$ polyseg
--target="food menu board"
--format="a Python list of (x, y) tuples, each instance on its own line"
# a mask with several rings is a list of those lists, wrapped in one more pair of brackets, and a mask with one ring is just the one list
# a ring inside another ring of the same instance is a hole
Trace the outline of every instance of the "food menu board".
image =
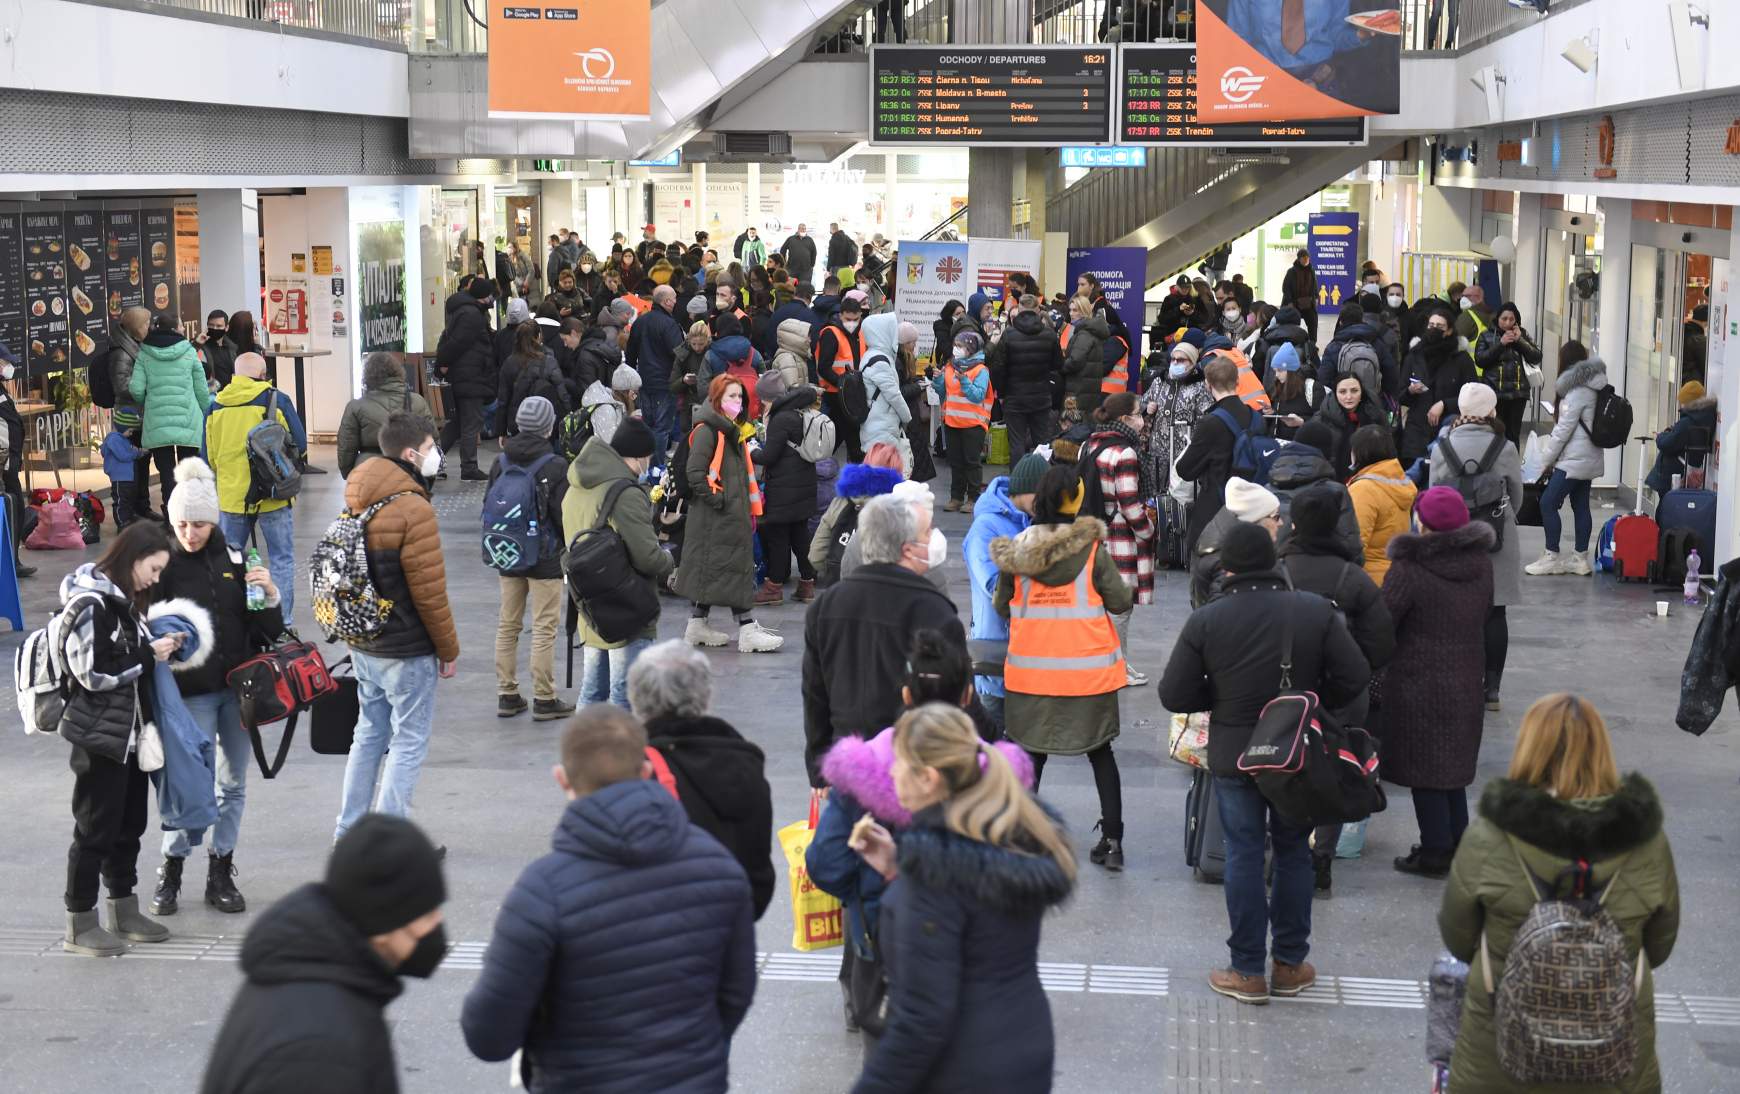
[(0, 211), (0, 340), (20, 361), (24, 361), (27, 353), (25, 283), (19, 272), (18, 262), (22, 252), (22, 214), (15, 211)]
[(125, 308), (142, 305), (144, 297), (144, 282), (141, 259), (140, 212), (135, 209), (109, 209), (104, 212), (104, 249), (107, 294), (106, 311), (112, 323)]
[(985, 47), (877, 46), (871, 51), (871, 144), (936, 144), (984, 146), (1033, 146), (1104, 143), (1110, 130), (1113, 66), (1109, 47)]
[(1196, 96), (1197, 64), (1196, 47), (1189, 44), (1166, 45), (1128, 45), (1120, 47), (1119, 110), (1116, 144), (1193, 145), (1223, 147), (1258, 146), (1358, 145), (1367, 142), (1364, 117), (1296, 121), (1217, 124), (1198, 122)]
[(108, 349), (103, 216), (99, 208), (69, 210), (66, 215), (66, 248), (71, 349), (74, 368), (84, 368), (101, 359)]
[(26, 210), (23, 215), (22, 235), (28, 346), (27, 375), (34, 378), (66, 367), (69, 353), (64, 228), (64, 214), (59, 211)]
[(152, 311), (153, 317), (163, 316), (176, 317), (175, 292), (174, 235), (174, 207), (145, 208), (142, 213), (142, 263), (145, 274), (145, 294), (144, 305)]

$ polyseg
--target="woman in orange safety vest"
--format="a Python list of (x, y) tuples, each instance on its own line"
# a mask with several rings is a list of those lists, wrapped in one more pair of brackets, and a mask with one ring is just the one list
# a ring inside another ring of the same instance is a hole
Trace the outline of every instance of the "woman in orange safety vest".
[(1108, 532), (1102, 520), (1077, 516), (1085, 492), (1074, 468), (1060, 465), (1044, 473), (1036, 492), (1033, 524), (1015, 537), (993, 540), (988, 552), (1001, 572), (995, 597), (997, 611), (1009, 619), (1010, 634), (1004, 668), (1006, 733), (1032, 755), (1036, 787), (1048, 755), (1087, 755), (1092, 766), (1101, 809), (1100, 840), (1091, 851), (1089, 860), (1110, 870), (1123, 869), (1121, 783), (1111, 744), (1119, 732), (1118, 693), (1126, 684), (1126, 666), (1112, 615), (1130, 611), (1134, 595), (1102, 541)]

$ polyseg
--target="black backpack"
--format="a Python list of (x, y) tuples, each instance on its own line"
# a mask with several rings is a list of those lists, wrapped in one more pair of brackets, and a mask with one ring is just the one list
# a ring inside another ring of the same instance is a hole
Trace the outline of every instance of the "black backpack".
[(823, 566), (817, 575), (816, 585), (820, 588), (827, 588), (840, 581), (844, 553), (854, 533), (859, 513), (859, 505), (849, 502), (834, 527)]
[(634, 569), (621, 536), (606, 523), (620, 495), (638, 485), (630, 480), (617, 480), (608, 489), (593, 526), (578, 533), (569, 544), (563, 567), (564, 581), (572, 601), (589, 626), (605, 643), (622, 643), (637, 637), (660, 613), (658, 595), (650, 581)]
[(113, 385), (112, 360), (115, 354), (123, 352), (118, 346), (98, 361), (94, 361), (88, 369), (87, 381), (90, 400), (94, 406), (111, 410), (117, 404)]
[[(870, 407), (870, 402), (866, 383), (863, 374), (862, 367), (854, 367), (848, 364), (841, 375), (839, 385), (842, 404), (846, 414), (854, 423), (860, 424), (867, 420)], [(867, 357), (862, 365), (867, 368), (869, 361)]]
[(1629, 401), (1617, 393), (1612, 384), (1602, 387), (1597, 393), (1590, 420), (1578, 422), (1595, 446), (1605, 449), (1623, 448), (1629, 439), (1633, 423), (1633, 410)]
[(1486, 451), (1478, 462), (1466, 460), (1454, 450), (1447, 432), (1437, 443), (1451, 471), (1449, 485), (1453, 486), (1462, 494), (1472, 519), (1486, 524), (1494, 531), (1494, 540), (1489, 552), (1496, 553), (1503, 547), (1509, 500), (1508, 490), (1504, 477), (1493, 472), (1495, 464), (1508, 440), (1504, 434), (1495, 434)]
[(570, 461), (577, 457), (587, 441), (594, 435), (592, 417), (594, 412), (600, 404), (591, 404), (570, 412), (561, 419), (557, 429), (556, 450)]

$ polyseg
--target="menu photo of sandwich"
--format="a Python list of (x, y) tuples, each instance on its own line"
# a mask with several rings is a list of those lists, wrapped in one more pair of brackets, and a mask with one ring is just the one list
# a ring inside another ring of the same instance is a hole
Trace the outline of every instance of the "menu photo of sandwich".
[(120, 291), (111, 291), (108, 298), (108, 314), (113, 317), (119, 316), (122, 310), (122, 297)]
[(151, 244), (150, 253), (151, 265), (155, 268), (163, 267), (167, 261), (167, 247), (164, 241), (156, 241)]
[(168, 284), (159, 282), (155, 286), (153, 292), (153, 303), (158, 310), (168, 309), (170, 301), (170, 294)]
[(95, 306), (92, 300), (75, 284), (71, 290), (74, 303), (82, 314), (89, 315), (93, 312)]
[(90, 270), (90, 256), (77, 243), (68, 244), (69, 255), (74, 266), (82, 272)]
[(128, 272), (128, 282), (132, 285), (139, 285), (141, 276), (140, 271), (140, 263), (138, 257), (134, 256), (129, 259)]
[(80, 352), (88, 357), (94, 354), (96, 349), (95, 343), (84, 330), (74, 330), (74, 342)]

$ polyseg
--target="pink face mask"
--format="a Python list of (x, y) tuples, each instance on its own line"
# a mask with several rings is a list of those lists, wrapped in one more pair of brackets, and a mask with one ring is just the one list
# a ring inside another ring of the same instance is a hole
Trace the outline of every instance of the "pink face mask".
[(740, 415), (743, 407), (743, 402), (741, 396), (731, 395), (721, 400), (721, 408), (726, 417), (734, 419)]

